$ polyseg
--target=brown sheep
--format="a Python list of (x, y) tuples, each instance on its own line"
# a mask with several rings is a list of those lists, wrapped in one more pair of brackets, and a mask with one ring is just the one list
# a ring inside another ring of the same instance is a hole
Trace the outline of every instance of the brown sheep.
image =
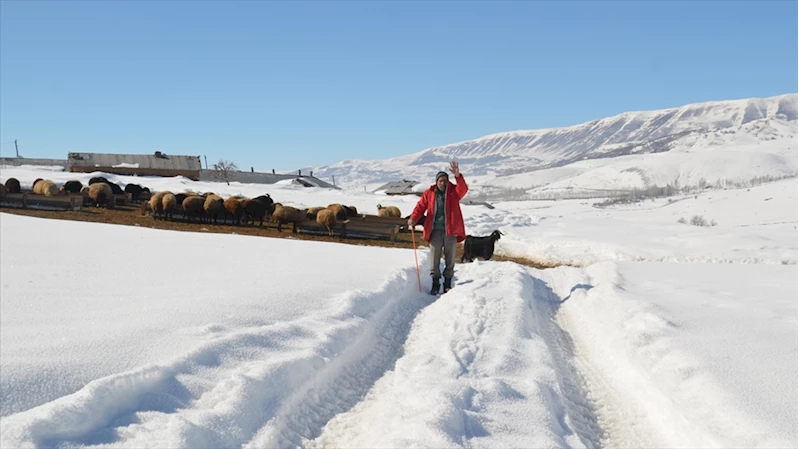
[(246, 199), (241, 202), (243, 210), (243, 215), (245, 219), (245, 223), (250, 223), (251, 220), (253, 226), (256, 220), (260, 221), (259, 226), (263, 226), (263, 221), (268, 207), (261, 201), (252, 199)]
[(378, 211), (378, 216), (383, 217), (396, 217), (398, 218), (402, 216), (400, 209), (395, 206), (390, 206), (384, 207), (379, 204), (377, 205)]
[(327, 208), (333, 211), (335, 215), (337, 220), (341, 220), (342, 221), (346, 220), (347, 216), (347, 212), (344, 206), (340, 204), (335, 203), (327, 206)]
[(104, 206), (107, 208), (113, 207), (114, 203), (114, 197), (110, 185), (103, 183), (96, 183), (89, 186), (89, 197), (96, 207)]
[(336, 223), (336, 218), (335, 214), (332, 210), (328, 209), (323, 209), (318, 212), (316, 217), (316, 221), (319, 225), (327, 228), (330, 236), (333, 237), (333, 228)]
[(292, 223), (292, 233), (297, 233), (297, 224), (305, 220), (306, 218), (307, 210), (300, 210), (293, 207), (280, 205), (276, 207), (273, 216), (273, 220), (279, 224), (277, 225), (278, 232), (282, 232), (282, 224)]
[(192, 216), (197, 216), (199, 221), (202, 223), (204, 214), (204, 207), (205, 199), (198, 195), (194, 195), (188, 197), (184, 199), (182, 203), (182, 207), (186, 216), (187, 221), (191, 223)]
[(359, 215), (356, 207), (354, 206), (345, 206), (345, 207), (347, 211), (347, 216), (350, 217), (358, 217)]
[(160, 215), (163, 219), (163, 205), (162, 200), (164, 195), (169, 192), (165, 191), (161, 191), (152, 195), (149, 202), (149, 208), (153, 213), (153, 218), (157, 220)]
[(6, 189), (7, 189), (8, 193), (21, 193), (21, 191), (20, 182), (15, 178), (10, 178), (6, 181), (5, 185)]
[(178, 207), (176, 195), (175, 195), (170, 192), (166, 192), (162, 198), (162, 205), (164, 217), (170, 219), (168, 220), (173, 221), (173, 214), (177, 211)]
[(227, 213), (231, 215), (235, 221), (235, 224), (240, 225), (242, 216), (244, 212), (241, 202), (244, 198), (239, 196), (232, 196), (224, 201), (224, 207)]
[(307, 218), (312, 220), (316, 220), (318, 212), (327, 208), (323, 207), (313, 207), (308, 209), (307, 214)]
[(210, 219), (213, 215), (214, 222), (216, 225), (218, 215), (225, 213), (224, 200), (220, 196), (213, 194), (209, 194), (206, 198), (203, 207), (207, 218), (210, 224)]
[(58, 188), (54, 182), (49, 180), (41, 180), (34, 185), (33, 193), (36, 194), (48, 196), (55, 196), (59, 194)]

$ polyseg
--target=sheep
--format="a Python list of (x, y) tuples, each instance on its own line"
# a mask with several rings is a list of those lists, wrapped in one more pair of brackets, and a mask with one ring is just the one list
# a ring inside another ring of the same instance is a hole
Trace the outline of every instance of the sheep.
[(209, 222), (212, 215), (214, 219), (214, 223), (217, 223), (217, 218), (219, 214), (225, 214), (224, 201), (219, 195), (209, 194), (205, 200), (203, 207), (206, 216)]
[(262, 202), (267, 207), (273, 204), (274, 202), (269, 194), (265, 194), (252, 199)]
[(149, 188), (143, 186), (142, 190), (139, 195), (139, 201), (145, 202), (149, 202), (150, 198), (151, 198), (152, 194)]
[(193, 194), (185, 192), (181, 193), (175, 194), (176, 199), (176, 203), (181, 205), (181, 208), (184, 200), (190, 196), (193, 196)]
[(5, 197), (7, 193), (7, 190), (4, 184), (0, 184), (0, 197)]
[(326, 209), (325, 207), (321, 207), (317, 206), (318, 207), (313, 207), (308, 209), (306, 214), (308, 219), (315, 220), (316, 220), (318, 212), (319, 212)]
[(319, 225), (327, 228), (330, 236), (333, 237), (333, 228), (336, 223), (336, 218), (335, 214), (332, 210), (328, 209), (323, 209), (318, 212), (316, 217), (316, 221)]
[(111, 187), (112, 191), (112, 194), (117, 195), (123, 195), (124, 193), (123, 189), (117, 184), (111, 182), (107, 182), (107, 184)]
[[(414, 227), (416, 226), (420, 226), (424, 227), (425, 222), (427, 217), (426, 215), (422, 215), (420, 219), (415, 223)], [(401, 229), (406, 230), (410, 230), (407, 225), (402, 226)], [(407, 220), (411, 217), (410, 215), (406, 217), (404, 219), (407, 223)]]
[(54, 182), (49, 180), (41, 180), (34, 186), (33, 193), (36, 194), (48, 196), (53, 196), (58, 195), (59, 191)]
[(333, 211), (335, 215), (337, 220), (342, 220), (342, 221), (347, 219), (347, 212), (343, 205), (335, 203), (327, 206), (327, 208)]
[(164, 195), (169, 192), (165, 191), (161, 191), (156, 193), (151, 196), (149, 203), (149, 208), (153, 213), (153, 218), (156, 219), (160, 216), (163, 218), (163, 205), (162, 200)]
[(203, 220), (205, 199), (197, 195), (193, 195), (195, 196), (190, 196), (183, 200), (182, 205), (185, 214), (188, 222), (191, 222), (191, 217), (195, 215), (198, 216), (199, 221), (202, 222)]
[(253, 225), (256, 219), (260, 221), (259, 226), (263, 226), (263, 221), (268, 207), (261, 201), (253, 199), (246, 199), (241, 202), (243, 213), (245, 219), (245, 223), (250, 223), (251, 220)]
[(6, 189), (7, 189), (8, 193), (21, 193), (21, 191), (20, 182), (15, 178), (10, 178), (6, 181), (5, 185)]
[(467, 234), (464, 244), (464, 251), (461, 260), (462, 263), (467, 260), (470, 262), (474, 260), (474, 258), (479, 257), (485, 260), (490, 260), (494, 252), (495, 243), (504, 234), (498, 230), (494, 230), (489, 236), (481, 237), (475, 237)]
[(104, 183), (96, 183), (89, 186), (89, 197), (96, 207), (104, 206), (107, 208), (113, 207), (114, 203), (114, 198), (110, 186)]
[(356, 207), (354, 206), (344, 206), (346, 210), (348, 218), (349, 217), (358, 217), (359, 215)]
[(124, 193), (121, 187), (117, 184), (113, 183), (109, 181), (104, 177), (94, 177), (90, 179), (88, 184), (91, 185), (98, 183), (104, 183), (109, 185), (112, 190), (112, 195), (120, 195)]
[(131, 193), (131, 200), (136, 203), (139, 203), (141, 194), (144, 191), (141, 185), (131, 183), (126, 185), (124, 189), (124, 193)]
[(161, 198), (163, 217), (173, 221), (173, 215), (176, 210), (177, 212), (177, 201), (176, 196), (170, 192), (166, 192)]
[(297, 233), (297, 224), (305, 220), (306, 218), (307, 210), (300, 210), (293, 207), (279, 205), (281, 206), (277, 206), (273, 214), (273, 218), (278, 224), (277, 228), (278, 232), (282, 232), (282, 224), (292, 223), (292, 233)]
[(384, 207), (379, 204), (377, 205), (378, 211), (378, 217), (396, 217), (398, 218), (402, 216), (399, 208), (395, 206), (390, 206)]
[(35, 187), (37, 183), (43, 180), (43, 178), (39, 178), (35, 179), (32, 185), (31, 190), (33, 190), (35, 193)]
[(66, 193), (80, 193), (84, 186), (80, 181), (76, 180), (67, 181), (61, 188), (59, 192)]
[(92, 185), (96, 183), (104, 183), (108, 184), (110, 182), (104, 177), (92, 177), (87, 184)]
[(223, 204), (227, 214), (231, 215), (235, 221), (235, 224), (240, 225), (242, 216), (244, 212), (241, 202), (244, 198), (240, 196), (232, 196), (225, 200)]

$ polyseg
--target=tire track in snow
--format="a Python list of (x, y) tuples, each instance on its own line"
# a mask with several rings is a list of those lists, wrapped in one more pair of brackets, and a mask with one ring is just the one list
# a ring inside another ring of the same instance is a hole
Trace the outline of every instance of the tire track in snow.
[(339, 311), (318, 313), (298, 320), (251, 328), (213, 331), (214, 337), (202, 346), (168, 363), (153, 365), (96, 380), (75, 393), (3, 420), (2, 447), (63, 447), (101, 445), (136, 448), (191, 447), (296, 447), (305, 439), (314, 438), (331, 417), (352, 407), (398, 358), (414, 316), (428, 304), (429, 296), (416, 290), (415, 271), (408, 269), (400, 272), (374, 292), (350, 291), (341, 299)]
[[(395, 298), (363, 324), (357, 335), (339, 352), (334, 355), (315, 375), (293, 391), (276, 415), (260, 429), (253, 439), (242, 447), (246, 448), (279, 447), (297, 447), (317, 437), (326, 423), (336, 415), (350, 409), (363, 398), (375, 382), (391, 369), (400, 356), (414, 318), (424, 307), (430, 304), (431, 297), (415, 291), (415, 283), (410, 292)], [(406, 276), (402, 281), (409, 285), (411, 276)], [(390, 288), (376, 295), (390, 294)], [(404, 290), (397, 284), (396, 291)]]
[(556, 320), (558, 308), (562, 302), (547, 285), (544, 281), (530, 275), (533, 289), (533, 295), (530, 300), (530, 310), (537, 325), (537, 329), (546, 342), (549, 349), (558, 374), (558, 382), (567, 406), (563, 417), (568, 419), (583, 443), (590, 448), (600, 448), (605, 433), (598, 421), (597, 405), (592, 402), (585, 382), (581, 377), (575, 363), (574, 343), (566, 331), (560, 327)]
[(310, 447), (407, 447), (412, 446), (445, 447), (599, 447), (603, 432), (597, 422), (596, 412), (572, 363), (568, 337), (555, 322), (558, 301), (544, 282), (535, 278), (528, 269), (514, 264), (486, 262), (460, 268), (456, 288), (425, 309), (415, 320), (402, 356), (397, 360), (394, 368), (376, 382), (365, 398), (348, 411), (331, 418), (318, 439), (305, 443)]

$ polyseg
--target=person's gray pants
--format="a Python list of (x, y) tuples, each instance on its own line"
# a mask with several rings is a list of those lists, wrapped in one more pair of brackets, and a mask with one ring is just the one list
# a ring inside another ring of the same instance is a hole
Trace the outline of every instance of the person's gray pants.
[(445, 268), (443, 274), (445, 278), (452, 278), (454, 273), (455, 253), (457, 242), (457, 236), (447, 236), (445, 230), (433, 230), (429, 241), (430, 253), (430, 273), (433, 278), (441, 278), (440, 263), (443, 249), (445, 256)]

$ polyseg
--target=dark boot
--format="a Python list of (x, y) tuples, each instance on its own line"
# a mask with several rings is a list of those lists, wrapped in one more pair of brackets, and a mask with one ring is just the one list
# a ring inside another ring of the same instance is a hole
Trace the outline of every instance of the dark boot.
[(450, 277), (446, 277), (444, 278), (444, 282), (443, 289), (444, 293), (448, 292), (452, 287), (452, 278)]
[(432, 281), (432, 287), (430, 293), (432, 295), (437, 295), (439, 294), (440, 286), (440, 278), (433, 278)]

